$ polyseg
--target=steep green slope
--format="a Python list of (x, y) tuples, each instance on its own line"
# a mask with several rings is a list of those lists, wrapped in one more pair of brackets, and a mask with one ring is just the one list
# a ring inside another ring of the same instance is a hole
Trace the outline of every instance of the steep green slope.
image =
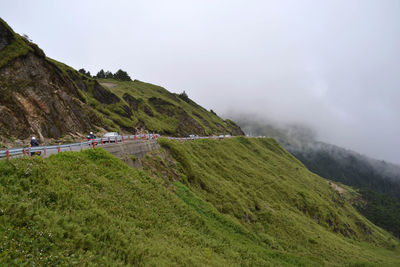
[(264, 244), (253, 234), (236, 222), (216, 211), (212, 206), (196, 196), (180, 183), (174, 188), (167, 187), (162, 179), (155, 179), (142, 171), (132, 169), (102, 149), (96, 149), (79, 153), (69, 152), (56, 155), (46, 159), (38, 158), (29, 158), (7, 161), (0, 161), (0, 235), (2, 239), (0, 246), (0, 264), (71, 265), (127, 265), (214, 265), (214, 266), (243, 264), (252, 265), (307, 265), (308, 261), (287, 253), (275, 251)]
[(123, 82), (110, 79), (107, 80), (101, 79), (100, 84), (109, 86), (109, 90), (121, 99), (120, 103), (113, 105), (102, 103), (93, 98), (90, 92), (85, 94), (89, 103), (123, 128), (128, 128), (134, 126), (134, 128), (142, 128), (164, 134), (178, 136), (186, 136), (190, 134), (207, 135), (218, 134), (244, 135), (241, 129), (233, 122), (229, 120), (223, 120), (215, 114), (205, 109), (190, 99), (171, 92), (162, 87), (136, 80), (127, 82)]
[[(288, 152), (281, 147), (272, 139), (257, 139), (236, 138), (222, 141), (204, 140), (182, 144), (172, 141), (161, 141), (178, 162), (176, 174), (171, 179), (180, 181), (187, 185), (196, 195), (210, 203), (220, 212), (227, 215), (258, 236), (263, 242), (276, 249), (301, 255), (306, 258), (315, 260), (320, 264), (370, 263), (377, 264), (393, 260), (397, 263), (400, 258), (393, 253), (391, 259), (379, 254), (390, 255), (392, 249), (398, 250), (398, 241), (392, 236), (374, 225), (357, 212), (344, 197), (325, 180), (310, 172)], [(159, 164), (161, 170), (153, 169), (154, 173), (168, 174), (162, 171), (162, 166), (168, 165), (164, 162)], [(154, 162), (148, 166), (157, 166)]]
[(239, 123), (246, 132), (258, 135), (266, 135), (274, 138), (306, 166), (311, 171), (325, 178), (357, 188), (363, 201), (354, 202), (356, 208), (365, 216), (375, 224), (380, 226), (392, 233), (398, 238), (400, 238), (400, 166), (383, 161), (370, 158), (350, 150), (333, 145), (317, 141), (313, 135), (311, 130), (300, 126), (292, 127), (280, 127), (273, 124), (265, 124), (248, 119), (240, 118)]
[(204, 140), (182, 144), (165, 140), (161, 143), (170, 150), (176, 161), (164, 150), (149, 155), (143, 161), (146, 170), (134, 170), (102, 149), (63, 153), (46, 158), (29, 158), (0, 161), (0, 235), (2, 239), (0, 246), (0, 265), (12, 264), (59, 265), (138, 265), (233, 266), (237, 265), (254, 266), (307, 266), (364, 264), (392, 266), (400, 264), (399, 245), (390, 235), (368, 222), (346, 203), (344, 199), (319, 177), (310, 173), (297, 161), (272, 140), (248, 140), (242, 137), (229, 140)]

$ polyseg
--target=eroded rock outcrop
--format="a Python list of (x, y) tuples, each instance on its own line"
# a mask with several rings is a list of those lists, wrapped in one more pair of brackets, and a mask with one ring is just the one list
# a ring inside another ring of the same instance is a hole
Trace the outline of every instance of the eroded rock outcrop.
[(89, 118), (84, 111), (78, 90), (73, 83), (60, 74), (61, 72), (43, 58), (38, 57), (32, 53), (14, 60), (6, 66), (0, 69), (0, 92), (2, 96), (0, 99), (0, 107), (3, 111), (0, 117), (0, 134), (6, 136), (15, 136), (21, 139), (25, 139), (32, 134), (36, 134), (44, 137), (57, 138), (63, 134), (70, 132), (76, 133), (91, 129), (93, 126)]

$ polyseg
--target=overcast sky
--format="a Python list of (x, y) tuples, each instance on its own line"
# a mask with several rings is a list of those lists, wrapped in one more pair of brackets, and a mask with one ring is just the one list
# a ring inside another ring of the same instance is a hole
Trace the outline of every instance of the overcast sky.
[(27, 35), (42, 48), (48, 56), (65, 63), (77, 69), (83, 67), (93, 74), (102, 68), (115, 72), (119, 68), (126, 70), (133, 78), (160, 85), (171, 91), (179, 93), (185, 90), (191, 98), (200, 104), (221, 114), (246, 112), (284, 122), (302, 122), (316, 129), (320, 140), (346, 147), (374, 157), (400, 163), (400, 122), (400, 0), (345, 0), (241, 1), (230, 0), (106, 1), (63, 1), (1, 0), (0, 15), (16, 32)]

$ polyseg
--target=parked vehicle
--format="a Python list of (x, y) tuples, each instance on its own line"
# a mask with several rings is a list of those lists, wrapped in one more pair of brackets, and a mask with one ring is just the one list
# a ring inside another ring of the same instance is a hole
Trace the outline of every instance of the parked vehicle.
[(104, 134), (103, 138), (103, 142), (106, 143), (111, 142), (109, 143), (114, 143), (118, 138), (118, 141), (120, 141), (119, 136), (120, 135), (116, 132), (109, 132), (105, 134)]

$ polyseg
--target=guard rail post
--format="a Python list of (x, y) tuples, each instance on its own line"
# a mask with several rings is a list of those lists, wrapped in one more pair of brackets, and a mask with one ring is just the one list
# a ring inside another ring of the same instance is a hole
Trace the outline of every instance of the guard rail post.
[(11, 158), (10, 157), (8, 148), (6, 151), (7, 159)]
[(60, 153), (61, 147), (60, 148), (61, 143), (59, 143), (58, 146), (58, 153)]
[(122, 135), (122, 143), (124, 143), (124, 135)]
[(29, 143), (28, 152), (28, 156), (31, 156), (31, 146)]
[(115, 143), (118, 144), (118, 136), (116, 136), (115, 139)]
[(44, 154), (42, 155), (46, 156), (47, 154), (47, 147), (44, 147)]
[(23, 156), (26, 156), (26, 152), (24, 147), (23, 150)]
[(92, 147), (94, 150), (95, 146), (95, 141), (96, 140), (92, 139)]
[(138, 140), (137, 139), (137, 136), (135, 134), (134, 136), (134, 141)]
[(129, 134), (128, 137), (128, 141), (132, 140), (131, 139)]
[(101, 145), (104, 145), (103, 141), (103, 137), (101, 137)]
[(109, 136), (108, 138), (108, 142), (110, 145), (111, 141), (110, 143), (111, 138)]

